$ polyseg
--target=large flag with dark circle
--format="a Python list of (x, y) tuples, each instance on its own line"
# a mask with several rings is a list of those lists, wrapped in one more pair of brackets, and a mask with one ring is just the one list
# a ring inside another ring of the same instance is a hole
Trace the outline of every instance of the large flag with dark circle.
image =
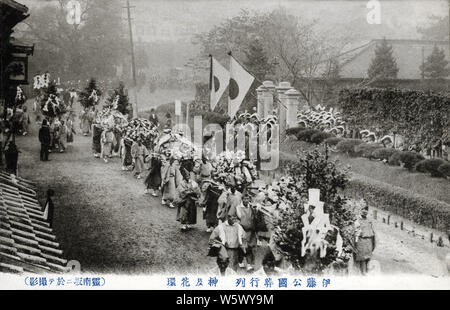
[(234, 117), (251, 86), (255, 78), (245, 70), (233, 57), (230, 52), (230, 77), (229, 94), (228, 113), (230, 118)]
[(214, 57), (210, 56), (211, 58), (210, 81), (210, 105), (211, 111), (213, 111), (227, 87), (230, 80), (230, 75), (229, 71), (224, 68)]

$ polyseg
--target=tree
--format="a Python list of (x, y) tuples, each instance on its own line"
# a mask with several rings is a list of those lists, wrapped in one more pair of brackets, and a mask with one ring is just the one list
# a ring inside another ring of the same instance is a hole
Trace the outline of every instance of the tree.
[(117, 110), (124, 115), (129, 114), (132, 109), (131, 105), (130, 105), (128, 96), (125, 89), (123, 82), (120, 82), (118, 87), (114, 89), (114, 91), (106, 101), (106, 106), (109, 107), (113, 107), (114, 104), (117, 103)]
[(30, 61), (30, 71), (51, 71), (53, 75), (59, 77), (63, 80), (85, 80), (91, 76), (113, 77), (116, 73), (116, 67), (128, 52), (125, 31), (122, 25), (121, 18), (122, 3), (117, 0), (78, 0), (82, 5), (81, 24), (69, 24), (67, 20), (66, 0), (57, 1), (38, 6), (24, 23), (23, 37), (36, 43), (35, 56)]
[(59, 99), (56, 85), (52, 80), (44, 91), (41, 101), (41, 109), (43, 114), (49, 118), (53, 118), (58, 116), (66, 112), (66, 108), (63, 102)]
[(389, 79), (396, 78), (399, 70), (395, 59), (393, 53), (392, 46), (388, 44), (387, 40), (383, 39), (380, 44), (376, 45), (375, 53), (375, 57), (373, 58), (368, 70), (368, 77), (371, 79)]
[[(346, 199), (338, 194), (339, 190), (343, 190), (348, 182), (348, 170), (340, 171), (336, 163), (328, 160), (326, 155), (322, 154), (316, 149), (299, 155), (297, 161), (289, 164), (285, 169), (296, 185), (296, 190), (290, 199), (293, 203), (292, 207), (281, 211), (281, 217), (276, 225), (275, 241), (286, 257), (292, 264), (294, 268), (301, 269), (309, 273), (319, 273), (331, 266), (345, 269), (352, 253), (352, 241), (354, 237), (353, 223), (356, 219), (355, 214), (347, 205)], [(304, 204), (308, 199), (308, 191), (311, 187), (320, 189), (320, 200), (324, 202), (324, 213), (329, 214), (331, 224), (338, 228), (343, 241), (343, 254), (338, 255), (336, 239), (337, 230), (329, 230), (324, 239), (328, 243), (325, 257), (320, 257), (315, 253), (307, 252), (305, 256), (301, 255), (304, 225), (301, 217), (305, 214)]]
[(267, 53), (264, 48), (259, 39), (255, 39), (249, 43), (248, 49), (244, 51), (246, 58), (244, 64), (247, 69), (256, 79), (260, 81), (264, 81), (269, 74), (273, 74), (274, 65), (269, 59)]
[(440, 49), (435, 45), (431, 54), (427, 58), (423, 65), (420, 66), (420, 70), (425, 78), (434, 79), (443, 79), (449, 76), (450, 72), (450, 69), (447, 67), (449, 63), (445, 58), (445, 54), (443, 49)]
[(87, 109), (94, 106), (98, 104), (100, 96), (101, 96), (101, 91), (98, 89), (96, 81), (94, 78), (91, 78), (87, 86), (80, 94), (80, 104), (84, 107), (82, 108)]
[[(224, 64), (228, 64), (227, 52), (232, 51), (235, 58), (251, 65), (255, 65), (253, 75), (264, 72), (269, 73), (276, 68), (277, 80), (289, 81), (301, 94), (306, 101), (310, 103), (316, 96), (312, 79), (320, 76), (323, 70), (322, 64), (337, 55), (341, 49), (346, 45), (347, 39), (335, 35), (321, 34), (316, 31), (314, 22), (305, 22), (298, 17), (290, 14), (285, 9), (281, 8), (266, 13), (243, 11), (237, 16), (228, 19), (221, 24), (215, 26), (209, 31), (195, 36), (194, 43), (199, 44), (202, 49), (198, 59), (199, 64), (211, 54)], [(266, 59), (262, 58), (257, 61), (249, 58), (250, 55), (256, 55), (264, 54)], [(278, 66), (274, 68), (274, 59), (278, 59)], [(252, 71), (249, 65), (248, 70)]]

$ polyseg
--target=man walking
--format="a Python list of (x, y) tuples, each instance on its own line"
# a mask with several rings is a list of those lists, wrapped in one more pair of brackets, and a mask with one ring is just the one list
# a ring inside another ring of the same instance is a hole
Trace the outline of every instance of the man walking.
[(245, 233), (243, 229), (234, 216), (228, 216), (224, 222), (219, 222), (219, 224), (213, 231), (210, 237), (209, 242), (210, 246), (217, 242), (226, 249), (226, 255), (217, 261), (218, 265), (221, 270), (221, 273), (224, 274), (227, 266), (229, 266), (232, 270), (236, 272), (238, 268), (238, 262), (239, 252), (243, 250), (243, 240)]
[(51, 139), (50, 130), (46, 119), (44, 119), (42, 123), (42, 125), (39, 131), (39, 140), (41, 144), (40, 156), (40, 160), (43, 161), (48, 161), (49, 147), (50, 147)]
[(152, 108), (150, 112), (149, 121), (156, 127), (160, 126), (159, 125), (159, 121), (154, 108)]
[[(243, 246), (245, 249), (245, 255), (247, 266), (247, 271), (250, 271), (254, 269), (255, 261), (255, 256), (254, 256), (256, 249), (257, 241), (255, 223), (255, 212), (250, 204), (250, 198), (247, 194), (243, 196), (242, 201), (236, 208), (237, 216), (239, 220), (239, 223), (245, 232), (243, 240)], [(239, 264), (241, 268), (246, 267), (243, 263), (244, 255), (239, 255)]]

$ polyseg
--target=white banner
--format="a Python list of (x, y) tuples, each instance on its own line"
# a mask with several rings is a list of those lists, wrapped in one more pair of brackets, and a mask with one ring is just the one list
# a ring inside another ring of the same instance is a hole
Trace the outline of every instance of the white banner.
[(231, 55), (230, 58), (230, 75), (229, 96), (228, 113), (231, 119), (239, 109), (239, 108), (254, 80), (254, 77), (247, 72)]
[(211, 61), (210, 92), (210, 105), (211, 111), (213, 111), (220, 99), (228, 85), (230, 80), (230, 74), (215, 58), (211, 57)]
[(175, 100), (175, 115), (177, 116), (181, 116), (182, 113), (181, 108), (181, 101), (179, 100)]

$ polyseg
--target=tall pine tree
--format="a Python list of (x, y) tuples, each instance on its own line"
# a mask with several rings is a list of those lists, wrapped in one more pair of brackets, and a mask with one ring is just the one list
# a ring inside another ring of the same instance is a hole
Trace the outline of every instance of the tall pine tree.
[(255, 38), (250, 41), (247, 48), (243, 51), (246, 57), (244, 64), (244, 66), (255, 79), (249, 91), (249, 94), (245, 98), (240, 108), (240, 111), (247, 111), (252, 113), (253, 109), (256, 109), (256, 88), (265, 80), (274, 73), (274, 66), (272, 62), (270, 62), (267, 54), (260, 40)]
[(115, 100), (118, 95), (117, 109), (119, 112), (125, 115), (130, 113), (132, 111), (132, 107), (130, 103), (129, 104), (129, 99), (124, 86), (123, 82), (120, 82), (119, 86), (118, 86), (106, 101), (106, 106), (112, 108)]
[(63, 102), (59, 99), (55, 82), (50, 81), (48, 87), (44, 89), (44, 91), (41, 102), (41, 108), (42, 112), (46, 117), (53, 118), (58, 116), (66, 112), (66, 108)]
[(260, 81), (264, 81), (269, 74), (273, 74), (273, 64), (269, 60), (266, 51), (261, 43), (258, 39), (254, 39), (249, 45), (248, 49), (244, 51), (247, 59), (244, 63), (245, 66), (256, 79)]
[(393, 53), (392, 46), (388, 44), (387, 40), (383, 39), (380, 45), (377, 44), (375, 51), (375, 57), (373, 58), (368, 70), (368, 77), (371, 79), (391, 79), (396, 78), (399, 70), (395, 59)]
[(439, 48), (435, 45), (431, 54), (427, 58), (423, 65), (420, 66), (420, 69), (424, 77), (428, 79), (443, 79), (449, 76), (450, 72), (450, 69), (447, 67), (449, 63), (445, 58), (444, 50)]
[[(80, 94), (80, 102), (84, 109), (87, 109), (94, 106), (98, 104), (100, 96), (101, 96), (101, 91), (98, 89), (96, 81), (94, 78), (91, 78), (87, 86)], [(97, 96), (93, 95), (93, 91), (95, 91), (96, 95)]]

